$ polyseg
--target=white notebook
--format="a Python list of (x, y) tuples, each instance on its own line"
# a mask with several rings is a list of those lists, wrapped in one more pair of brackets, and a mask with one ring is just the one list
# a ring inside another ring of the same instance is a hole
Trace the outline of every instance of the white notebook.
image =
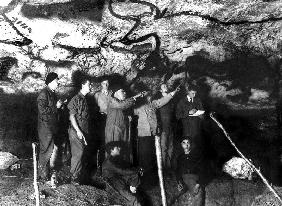
[(204, 114), (205, 111), (201, 110), (197, 110), (193, 115), (188, 115), (191, 116), (199, 116), (203, 114)]

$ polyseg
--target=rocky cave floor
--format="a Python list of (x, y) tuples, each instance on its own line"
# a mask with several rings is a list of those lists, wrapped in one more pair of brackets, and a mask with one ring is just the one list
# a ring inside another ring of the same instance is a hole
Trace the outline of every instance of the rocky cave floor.
[[(167, 198), (168, 205), (203, 205), (214, 206), (218, 205), (231, 206), (246, 206), (280, 205), (279, 203), (260, 180), (259, 178), (255, 178), (251, 181), (245, 180), (234, 179), (223, 174), (215, 176), (206, 186), (205, 189), (201, 191), (193, 198), (187, 193), (181, 194), (177, 189), (175, 178), (168, 171), (164, 175)], [(76, 186), (69, 183), (69, 168), (68, 164), (64, 164), (58, 175), (60, 182), (59, 186), (55, 189), (41, 183), (39, 183), (39, 188), (41, 196), (41, 205), (47, 205), (51, 206), (60, 205), (78, 205), (82, 206), (91, 205), (127, 205), (119, 194), (98, 176), (92, 178), (93, 183)], [(4, 170), (0, 170), (0, 205), (6, 206), (14, 206), (35, 205), (35, 200), (33, 197), (34, 190), (33, 183), (33, 170), (32, 159), (25, 159), (19, 161), (21, 168), (13, 170), (9, 169)], [(157, 175), (152, 174), (141, 187), (143, 192), (147, 196), (143, 199), (144, 205), (161, 205), (161, 198)], [(282, 187), (275, 187), (278, 193), (282, 195)]]
[[(279, 202), (264, 184), (257, 175), (251, 180), (244, 180), (232, 178), (220, 170), (214, 171), (206, 168), (207, 180), (203, 189), (195, 197), (191, 197), (189, 193), (180, 193), (177, 189), (175, 178), (171, 171), (164, 172), (164, 179), (168, 206), (178, 206), (189, 205), (194, 206), (198, 205), (213, 206), (263, 206), (268, 205), (277, 206), (281, 205)], [(97, 175), (92, 177), (92, 182), (90, 181), (83, 185), (76, 186), (69, 183), (69, 176), (70, 162), (65, 162), (60, 170), (58, 175), (60, 183), (55, 190), (39, 182), (39, 188), (41, 196), (41, 205), (47, 205), (51, 206), (60, 205), (78, 205), (82, 206), (95, 205), (126, 205), (124, 199), (111, 187)], [(35, 205), (33, 181), (33, 167), (31, 147), (31, 142), (25, 140), (24, 147), (17, 148), (14, 154), (18, 153), (19, 161), (21, 168), (12, 170), (9, 168), (5, 170), (0, 170), (0, 206), (16, 206)], [(282, 175), (276, 175), (282, 171), (281, 160), (275, 160), (276, 152), (271, 148), (277, 148), (272, 144), (266, 144), (266, 142), (261, 140), (261, 136), (267, 135), (269, 137), (277, 136), (277, 130), (274, 129), (273, 110), (269, 122), (269, 118), (260, 119), (262, 131), (258, 131), (262, 135), (246, 133), (250, 125), (244, 124), (235, 127), (243, 127), (244, 138), (237, 140), (237, 145), (244, 154), (251, 158), (256, 166), (261, 168), (262, 172), (269, 181), (273, 175), (279, 178)], [(150, 174), (148, 178), (143, 181), (140, 191), (145, 195), (143, 199), (144, 205), (153, 206), (161, 205), (161, 196), (158, 179), (157, 172), (154, 174)], [(278, 194), (282, 197), (282, 192), (281, 181), (277, 184), (272, 181)], [(227, 147), (223, 148), (222, 139), (216, 142), (218, 148), (221, 148), (224, 154), (231, 148)], [(237, 120), (233, 118), (233, 123)], [(274, 165), (275, 161), (279, 163)]]

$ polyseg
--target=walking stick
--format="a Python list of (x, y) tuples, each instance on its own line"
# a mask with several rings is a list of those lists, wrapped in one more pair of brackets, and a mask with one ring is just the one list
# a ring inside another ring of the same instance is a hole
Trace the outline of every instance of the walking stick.
[(132, 117), (130, 116), (128, 116), (129, 121), (128, 128), (129, 126), (128, 131), (128, 144), (129, 148), (128, 148), (129, 150), (130, 164), (133, 164), (133, 158), (132, 149), (132, 145), (131, 138), (132, 140), (131, 135), (131, 129)]
[(213, 113), (210, 113), (210, 116), (212, 119), (219, 127), (224, 133), (227, 138), (231, 144), (242, 158), (249, 164), (260, 177), (265, 184), (274, 195), (279, 201), (281, 204), (282, 206), (282, 201), (280, 197), (272, 186), (268, 183), (267, 179), (263, 176), (259, 169), (256, 168), (241, 152), (236, 146), (234, 142), (232, 140), (229, 135), (224, 128), (222, 124), (218, 122), (218, 120), (214, 117)]
[(34, 187), (34, 193), (36, 201), (36, 206), (39, 206), (40, 200), (39, 190), (37, 182), (37, 166), (36, 151), (36, 144), (34, 143), (32, 143), (33, 153), (33, 158), (34, 174), (34, 183), (33, 181)]
[(162, 163), (161, 150), (160, 141), (160, 137), (156, 135), (155, 138), (155, 140), (156, 154), (157, 158), (158, 174), (160, 187), (161, 191), (162, 203), (163, 206), (167, 206), (165, 190), (164, 185), (162, 169)]

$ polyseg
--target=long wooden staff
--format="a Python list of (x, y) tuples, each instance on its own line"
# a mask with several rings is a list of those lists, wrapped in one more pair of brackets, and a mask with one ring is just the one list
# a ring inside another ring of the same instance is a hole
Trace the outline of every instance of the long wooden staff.
[(263, 176), (259, 169), (258, 169), (244, 156), (236, 146), (232, 140), (229, 135), (224, 128), (221, 123), (219, 123), (217, 119), (214, 117), (213, 113), (210, 113), (210, 116), (213, 120), (219, 127), (224, 133), (227, 138), (231, 144), (242, 158), (249, 164), (260, 177), (265, 184), (274, 195), (279, 201), (281, 204), (282, 206), (282, 201), (280, 197), (272, 186), (268, 183), (267, 179)]
[(160, 187), (161, 191), (162, 203), (163, 206), (167, 206), (165, 190), (164, 185), (162, 169), (162, 164), (161, 149), (160, 140), (160, 136), (157, 136), (156, 134), (155, 139), (156, 156), (157, 158), (158, 174)]
[(132, 150), (133, 152), (132, 147), (132, 139), (131, 134), (132, 136), (131, 132), (132, 120), (131, 118), (133, 117), (128, 116), (129, 121), (128, 128), (128, 145), (126, 145), (130, 148), (128, 148), (129, 152), (129, 160), (132, 165), (133, 163), (133, 157)]
[(38, 189), (37, 178), (37, 166), (36, 151), (36, 144), (34, 143), (32, 143), (33, 153), (33, 158), (34, 174), (34, 183), (33, 181), (34, 187), (34, 193), (36, 201), (36, 206), (39, 206), (40, 202), (39, 187)]

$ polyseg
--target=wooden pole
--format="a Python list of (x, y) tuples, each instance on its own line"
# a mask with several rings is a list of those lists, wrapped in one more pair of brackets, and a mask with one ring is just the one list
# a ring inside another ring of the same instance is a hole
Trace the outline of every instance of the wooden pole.
[(160, 137), (156, 135), (155, 138), (156, 157), (157, 157), (158, 174), (160, 187), (161, 191), (162, 203), (163, 206), (167, 206), (165, 190), (164, 185), (162, 169), (162, 161), (161, 152)]
[(214, 117), (213, 113), (210, 113), (210, 116), (213, 120), (219, 127), (224, 133), (227, 138), (231, 144), (242, 158), (247, 162), (260, 177), (265, 184), (274, 195), (279, 201), (282, 206), (282, 201), (280, 196), (277, 193), (273, 187), (269, 184), (267, 180), (262, 174), (259, 169), (256, 168), (240, 151), (236, 146), (232, 140), (229, 135), (224, 128), (222, 124), (218, 122), (218, 120)]
[(37, 178), (37, 166), (36, 151), (36, 144), (34, 143), (32, 143), (33, 153), (33, 158), (34, 174), (34, 183), (33, 181), (34, 187), (34, 193), (36, 201), (36, 206), (39, 206), (40, 202), (39, 187), (38, 189)]
[(128, 116), (128, 121), (129, 119), (128, 124), (129, 122), (128, 127), (128, 142), (127, 146), (130, 148), (128, 148), (129, 154), (129, 158), (130, 164), (133, 164), (133, 153), (132, 144), (133, 146), (132, 141), (132, 139), (131, 134), (132, 136), (131, 131), (132, 121), (132, 117), (130, 116)]

